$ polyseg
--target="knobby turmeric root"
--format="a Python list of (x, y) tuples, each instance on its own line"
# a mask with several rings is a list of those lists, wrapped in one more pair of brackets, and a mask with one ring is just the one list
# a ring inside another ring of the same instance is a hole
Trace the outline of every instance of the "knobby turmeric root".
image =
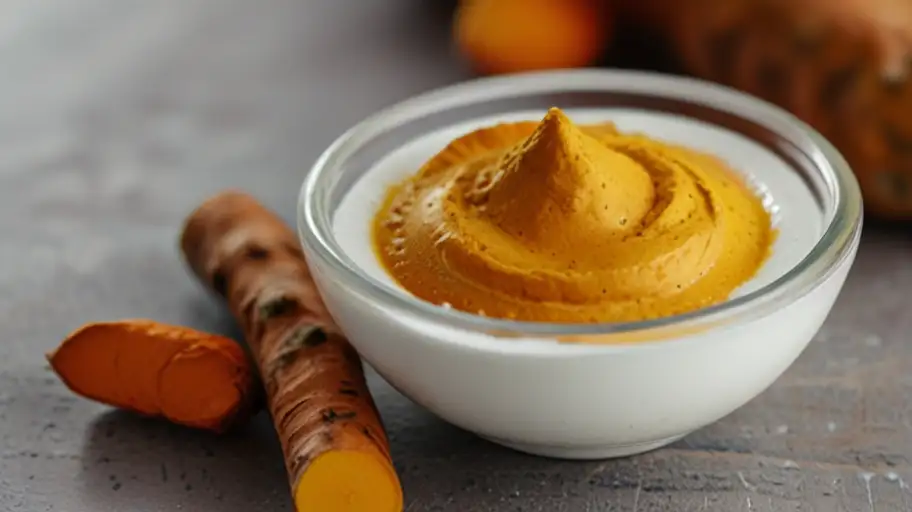
[(624, 12), (638, 11), (640, 26), (661, 35), (678, 65), (688, 74), (739, 89), (780, 106), (814, 127), (844, 155), (862, 186), (865, 211), (883, 220), (912, 221), (912, 110), (912, 3), (908, 0), (699, 0), (681, 1), (659, 0), (615, 0), (618, 9)]
[(606, 0), (461, 0), (455, 14), (453, 32), (457, 47), (477, 71), (486, 74), (497, 74), (548, 69), (581, 67), (593, 64), (601, 55), (610, 37), (611, 27)]
[(164, 418), (176, 424), (222, 432), (251, 414), (256, 402), (257, 388), (253, 369), (240, 346), (233, 340), (183, 327), (168, 325), (146, 320), (124, 320), (111, 322), (87, 324), (69, 335), (56, 350), (46, 355), (51, 367), (68, 387), (77, 394), (109, 405), (145, 415)]
[(399, 480), (391, 461), (386, 433), (366, 384), (359, 356), (338, 331), (320, 299), (295, 235), (280, 219), (249, 196), (228, 191), (209, 199), (188, 217), (180, 242), (186, 261), (197, 276), (226, 301), (241, 326), (258, 365), (264, 383), (268, 405), (282, 445), (295, 506), (301, 512), (369, 511), (374, 512), (401, 512), (403, 499)]

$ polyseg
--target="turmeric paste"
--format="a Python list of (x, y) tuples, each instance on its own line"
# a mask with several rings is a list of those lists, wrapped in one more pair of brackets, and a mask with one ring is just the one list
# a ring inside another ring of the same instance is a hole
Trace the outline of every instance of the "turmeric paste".
[(209, 199), (188, 217), (181, 238), (181, 249), (191, 269), (202, 281), (224, 298), (240, 324), (263, 378), (268, 406), (283, 449), (295, 506), (298, 511), (344, 512), (349, 511), (401, 512), (403, 499), (399, 480), (391, 461), (387, 437), (378, 412), (367, 387), (359, 356), (335, 326), (318, 294), (294, 233), (276, 216), (246, 194), (226, 192)]
[(249, 416), (256, 408), (256, 381), (253, 369), (240, 346), (233, 340), (184, 327), (168, 325), (145, 320), (123, 320), (88, 324), (69, 335), (58, 348), (47, 356), (51, 367), (71, 390), (80, 395), (109, 405), (152, 417), (162, 417), (176, 424), (221, 432)]
[(400, 286), (421, 299), (479, 315), (531, 321), (572, 322), (611, 322), (644, 320), (683, 313), (721, 302), (758, 270), (768, 254), (775, 232), (761, 200), (738, 175), (714, 157), (637, 134), (622, 134), (611, 124), (576, 126), (560, 109), (551, 108), (541, 121), (494, 125), (457, 138), (422, 167), (417, 174), (391, 188), (373, 223), (374, 244), (382, 264)]

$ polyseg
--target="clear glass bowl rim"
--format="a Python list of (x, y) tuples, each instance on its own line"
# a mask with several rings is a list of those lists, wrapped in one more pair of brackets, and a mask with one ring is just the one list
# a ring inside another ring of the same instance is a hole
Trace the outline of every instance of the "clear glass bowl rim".
[[(693, 78), (644, 71), (593, 69), (577, 69), (530, 72), (472, 79), (417, 95), (379, 111), (363, 120), (338, 137), (317, 159), (305, 179), (299, 194), (297, 224), (301, 241), (322, 266), (330, 269), (332, 279), (364, 299), (429, 322), (500, 337), (544, 338), (601, 336), (636, 333), (658, 329), (707, 327), (752, 320), (795, 301), (823, 283), (851, 252), (861, 230), (863, 213), (861, 191), (852, 170), (841, 154), (819, 133), (793, 115), (770, 103), (725, 86)], [(718, 304), (691, 312), (652, 320), (617, 323), (552, 323), (492, 318), (440, 307), (373, 279), (347, 258), (335, 239), (330, 218), (320, 197), (321, 177), (345, 165), (345, 155), (389, 129), (439, 111), (520, 94), (554, 94), (583, 91), (633, 92), (704, 105), (734, 113), (764, 125), (790, 126), (801, 130), (817, 152), (811, 157), (828, 186), (834, 206), (832, 218), (817, 243), (800, 262), (770, 283), (754, 291)], [(659, 344), (662, 340), (635, 342), (640, 345)]]

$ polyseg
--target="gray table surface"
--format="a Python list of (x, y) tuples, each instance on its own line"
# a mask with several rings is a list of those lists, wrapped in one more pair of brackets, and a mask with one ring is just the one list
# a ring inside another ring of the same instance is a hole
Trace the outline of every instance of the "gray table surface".
[[(49, 372), (42, 357), (69, 331), (88, 320), (143, 316), (236, 335), (231, 318), (186, 275), (175, 246), (181, 220), (203, 198), (227, 186), (247, 189), (291, 220), (299, 183), (318, 153), (345, 128), (375, 110), (420, 91), (468, 77), (451, 52), (447, 20), (426, 0), (7, 0), (0, 3), (0, 511), (291, 511), (280, 452), (265, 415), (237, 434), (221, 438), (132, 417), (72, 396)], [(372, 375), (372, 385), (388, 428), (410, 511), (851, 511), (889, 512), (912, 509), (912, 355), (909, 292), (912, 288), (912, 240), (907, 231), (868, 228), (850, 281), (824, 329), (798, 361), (772, 388), (733, 415), (663, 450), (630, 459), (605, 462), (565, 462), (529, 457), (486, 443), (429, 415)]]

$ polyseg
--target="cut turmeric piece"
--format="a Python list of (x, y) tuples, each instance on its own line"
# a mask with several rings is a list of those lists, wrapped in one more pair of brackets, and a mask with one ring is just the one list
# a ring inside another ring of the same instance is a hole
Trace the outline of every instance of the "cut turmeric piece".
[(88, 324), (69, 335), (56, 350), (46, 355), (51, 367), (70, 390), (86, 398), (147, 416), (160, 417), (181, 425), (221, 432), (251, 414), (257, 393), (253, 369), (240, 346), (233, 340), (184, 327), (162, 324), (147, 320), (123, 320)]
[(199, 279), (224, 298), (242, 328), (262, 376), (269, 408), (282, 446), (296, 510), (303, 512), (401, 512), (403, 500), (400, 483), (391, 460), (387, 437), (381, 419), (367, 387), (360, 358), (335, 325), (322, 302), (294, 233), (275, 215), (246, 194), (227, 191), (208, 200), (188, 217), (180, 241), (185, 260)]

